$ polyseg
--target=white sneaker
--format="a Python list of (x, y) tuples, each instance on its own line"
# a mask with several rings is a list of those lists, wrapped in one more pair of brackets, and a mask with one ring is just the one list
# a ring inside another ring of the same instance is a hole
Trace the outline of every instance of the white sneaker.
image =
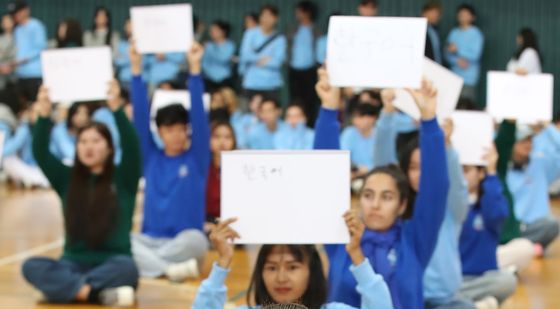
[(119, 287), (106, 289), (101, 291), (99, 295), (99, 300), (102, 305), (107, 306), (113, 306), (124, 307), (133, 306), (135, 302), (135, 294), (134, 289), (130, 286), (123, 286)]
[(176, 282), (182, 282), (187, 279), (191, 279), (198, 278), (200, 274), (197, 260), (194, 258), (181, 263), (173, 264), (168, 267), (165, 273), (169, 280)]
[(497, 309), (499, 308), (499, 304), (496, 298), (492, 296), (489, 296), (480, 300), (475, 303), (475, 307), (478, 309)]

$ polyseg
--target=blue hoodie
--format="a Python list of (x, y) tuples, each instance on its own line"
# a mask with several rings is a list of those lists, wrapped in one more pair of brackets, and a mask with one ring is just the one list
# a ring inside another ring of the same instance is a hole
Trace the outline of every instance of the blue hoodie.
[[(421, 168), (420, 189), (414, 204), (414, 213), (412, 219), (403, 222), (397, 221), (389, 231), (383, 232), (377, 232), (367, 229), (362, 242), (362, 248), (366, 256), (372, 263), (373, 267), (378, 273), (382, 274), (390, 289), (394, 307), (411, 309), (424, 307), (422, 278), (436, 245), (439, 230), (443, 220), (449, 183), (447, 168), (442, 162), (446, 161), (444, 138), (443, 133), (439, 127), (436, 119), (421, 122), (420, 145), (420, 150), (422, 154)], [(345, 245), (327, 245), (326, 249), (330, 262), (329, 278), (330, 286), (330, 301), (339, 301), (356, 307), (359, 306), (361, 297), (355, 290), (356, 281), (346, 269), (350, 266), (351, 261), (345, 251)], [(340, 149), (338, 135), (340, 130), (336, 111), (322, 108), (316, 126), (315, 149)], [(388, 255), (379, 255), (384, 252)]]
[(275, 135), (274, 138), (274, 149), (281, 150), (309, 150), (313, 148), (314, 135), (314, 131), (306, 127), (305, 123), (300, 123), (294, 128), (287, 124), (281, 127)]
[[(447, 40), (447, 44), (455, 44), (457, 48), (457, 52), (452, 54), (445, 49), (445, 55), (446, 59), (449, 64), (452, 71), (463, 78), (465, 85), (471, 86), (475, 86), (478, 81), (480, 73), (480, 61), (482, 54), (484, 43), (484, 37), (481, 31), (475, 26), (471, 26), (466, 29), (462, 29), (458, 27), (453, 29), (449, 34)], [(468, 67), (464, 69), (459, 66), (457, 61), (460, 57), (468, 61)]]
[(172, 157), (167, 156), (154, 142), (150, 128), (150, 110), (146, 86), (140, 76), (133, 76), (131, 87), (131, 96), (134, 113), (134, 124), (140, 137), (144, 174), (146, 181), (144, 208), (144, 219), (142, 232), (152, 237), (161, 237), (172, 238), (185, 229), (195, 229), (202, 230), (205, 217), (205, 197), (208, 169), (210, 162), (210, 148), (209, 144), (210, 134), (208, 119), (203, 107), (204, 84), (200, 75), (191, 75), (188, 84), (192, 103), (190, 114), (192, 133), (190, 148), (178, 156)]
[(463, 274), (468, 275), (480, 275), (488, 271), (498, 269), (497, 265), (496, 250), (499, 243), (501, 230), (505, 221), (509, 215), (508, 203), (503, 193), (501, 182), (496, 175), (489, 175), (483, 180), (480, 202), (471, 205), (470, 211), (464, 224), (460, 239), (460, 248)]

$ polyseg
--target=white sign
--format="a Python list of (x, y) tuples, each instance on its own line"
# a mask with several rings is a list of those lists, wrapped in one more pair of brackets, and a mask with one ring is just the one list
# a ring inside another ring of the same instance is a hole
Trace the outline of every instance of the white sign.
[[(452, 114), (455, 109), (460, 96), (463, 85), (463, 79), (459, 76), (435, 62), (425, 57), (423, 65), (423, 75), (434, 84), (438, 91), (437, 100), (437, 115), (440, 120), (446, 119)], [(420, 120), (420, 112), (411, 95), (403, 89), (396, 89), (394, 105), (399, 109), (417, 120)]]
[(221, 204), (222, 218), (237, 217), (238, 221), (231, 226), (240, 233), (241, 239), (236, 243), (249, 244), (333, 244), (349, 242), (349, 234), (342, 215), (350, 208), (350, 157), (348, 151), (234, 151), (222, 153)]
[(421, 84), (422, 66), (424, 56), (427, 22), (425, 18), (383, 17), (332, 16), (329, 21), (327, 48), (327, 69), (329, 73), (330, 81), (334, 86), (347, 87), (355, 87), (402, 88), (406, 87), (419, 88)]
[(68, 103), (84, 101), (106, 100), (109, 88), (109, 84), (113, 78), (113, 71), (111, 51), (110, 47), (95, 47), (91, 48), (69, 48), (48, 50), (41, 52), (41, 59), (43, 74), (43, 84), (48, 88), (50, 99), (54, 102), (61, 102)]
[(4, 131), (0, 131), (0, 163), (2, 163), (3, 153), (4, 147), (5, 135)]
[(499, 120), (506, 119), (515, 119), (522, 123), (533, 123), (541, 121), (548, 121), (552, 120), (553, 112), (553, 91), (554, 79), (552, 74), (531, 74), (522, 76), (512, 73), (505, 72), (489, 71), (487, 77), (487, 111), (494, 117)]
[(132, 24), (132, 31), (137, 50), (141, 53), (157, 53), (184, 52), (190, 49), (193, 41), (193, 27), (192, 6), (189, 4), (173, 4), (171, 5), (162, 5), (131, 7), (130, 13)]
[(451, 140), (454, 149), (458, 152), (460, 161), (462, 165), (486, 166), (487, 162), (482, 157), (487, 154), (493, 143), (494, 131), (494, 123), (492, 118), (487, 112), (471, 111), (456, 111), (451, 116), (454, 125)]

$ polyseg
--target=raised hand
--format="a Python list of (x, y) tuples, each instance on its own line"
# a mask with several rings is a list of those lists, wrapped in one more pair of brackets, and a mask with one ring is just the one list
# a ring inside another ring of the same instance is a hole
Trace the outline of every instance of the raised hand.
[(322, 103), (322, 107), (328, 109), (337, 110), (339, 109), (340, 93), (340, 89), (337, 87), (333, 87), (330, 83), (328, 74), (326, 68), (319, 68), (318, 71), (318, 81), (315, 87), (317, 93)]
[(201, 70), (201, 63), (204, 52), (204, 48), (201, 44), (197, 42), (193, 42), (193, 43), (190, 50), (188, 51), (186, 55), (189, 67), (189, 70), (191, 74), (200, 74)]
[(346, 249), (351, 258), (354, 265), (358, 265), (362, 263), (364, 259), (364, 256), (361, 247), (361, 240), (365, 230), (365, 226), (360, 217), (357, 210), (348, 210), (344, 215), (344, 219), (349, 231), (350, 235), (350, 242), (346, 245)]
[(240, 237), (238, 233), (229, 226), (238, 220), (235, 218), (231, 218), (217, 223), (213, 228), (212, 226), (211, 232), (209, 237), (212, 244), (218, 253), (219, 256), (218, 265), (223, 268), (229, 268), (234, 254), (234, 249), (233, 240)]
[(386, 88), (381, 91), (381, 97), (383, 105), (383, 111), (386, 113), (392, 113), (396, 111), (396, 108), (395, 108), (393, 103), (396, 97), (394, 89), (390, 88)]
[(451, 137), (453, 133), (454, 128), (454, 124), (451, 118), (448, 118), (444, 120), (441, 126), (442, 129), (444, 133), (446, 146), (448, 146), (448, 148), (451, 144)]
[(407, 88), (406, 90), (413, 96), (414, 100), (420, 111), (422, 120), (430, 120), (436, 117), (437, 95), (437, 89), (434, 87), (432, 82), (426, 79), (422, 79), (421, 88), (418, 90)]
[(122, 104), (121, 91), (120, 85), (117, 80), (113, 79), (109, 84), (108, 96), (107, 103), (108, 107), (113, 111), (114, 111), (118, 110), (121, 106)]
[(486, 169), (488, 174), (491, 175), (495, 175), (497, 171), (497, 164), (499, 157), (499, 155), (494, 144), (493, 143), (491, 147), (487, 149), (487, 151), (483, 157), (483, 159), (487, 162), (487, 166)]
[(135, 42), (131, 42), (129, 50), (129, 56), (131, 64), (131, 70), (133, 75), (140, 75), (142, 72), (142, 55), (138, 53), (138, 52), (134, 43)]
[(52, 109), (52, 103), (50, 100), (48, 89), (43, 85), (40, 86), (37, 97), (37, 101), (35, 102), (36, 110), (40, 116), (46, 118), (50, 117)]

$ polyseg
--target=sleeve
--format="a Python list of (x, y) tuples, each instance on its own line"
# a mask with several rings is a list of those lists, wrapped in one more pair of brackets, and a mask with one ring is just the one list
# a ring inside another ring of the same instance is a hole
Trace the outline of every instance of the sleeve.
[(340, 142), (339, 138), (340, 130), (340, 125), (337, 118), (338, 110), (332, 110), (321, 107), (316, 123), (315, 130), (314, 149), (325, 149), (336, 150), (340, 149)]
[(393, 123), (394, 121), (395, 113), (390, 113), (382, 112), (376, 124), (376, 127), (374, 131), (374, 139), (375, 141), (373, 159), (374, 157), (374, 167), (378, 167), (383, 166), (397, 162), (396, 144), (397, 132)]
[(195, 157), (197, 162), (203, 171), (207, 171), (208, 167), (210, 164), (210, 148), (209, 144), (210, 136), (210, 130), (208, 120), (203, 104), (204, 84), (200, 75), (190, 75), (188, 85), (191, 98), (191, 106), (190, 117), (192, 128), (192, 143), (189, 151), (192, 151)]
[(444, 46), (444, 55), (446, 60), (449, 64), (453, 65), (455, 64), (457, 59), (457, 55), (454, 53), (450, 53), (447, 48), (447, 45), (454, 43), (456, 44), (455, 39), (455, 37), (456, 29), (453, 29), (449, 34), (446, 41), (446, 46)]
[(385, 308), (389, 309), (393, 308), (392, 299), (386, 283), (381, 275), (375, 273), (368, 259), (365, 259), (361, 264), (356, 266), (352, 265), (350, 266), (350, 270), (357, 282), (356, 290), (361, 296), (361, 309)]
[(513, 148), (515, 141), (516, 128), (516, 124), (508, 121), (504, 120), (499, 127), (497, 135), (495, 141), (496, 146), (499, 157), (497, 164), (497, 169), (498, 175), (504, 183), (506, 178), (509, 162), (511, 158)]
[(128, 54), (128, 44), (120, 41), (117, 52), (115, 56), (115, 60), (114, 61), (116, 66), (122, 69), (123, 67), (130, 66), (130, 60)]
[(248, 30), (250, 31), (246, 31), (243, 37), (240, 52), (240, 63), (241, 63), (245, 66), (246, 66), (259, 60), (259, 55), (252, 49), (251, 42), (253, 38), (253, 31), (255, 30)]
[(480, 59), (482, 54), (484, 42), (484, 38), (482, 33), (477, 29), (470, 37), (469, 43), (458, 45), (457, 55), (462, 58), (463, 58), (471, 62), (478, 62)]
[(212, 49), (211, 54), (212, 58), (216, 61), (221, 63), (222, 64), (227, 64), (231, 63), (231, 59), (233, 56), (235, 52), (235, 45), (233, 42), (229, 41), (224, 44), (222, 49), (217, 49), (219, 48)]
[(142, 159), (146, 162), (149, 160), (152, 153), (159, 150), (153, 140), (150, 128), (150, 109), (146, 85), (143, 81), (141, 76), (133, 76), (131, 83), (131, 100), (133, 107), (133, 113), (134, 125), (138, 134), (140, 141), (142, 155)]
[(67, 133), (67, 128), (65, 123), (60, 123), (56, 125), (52, 131), (52, 141), (58, 151), (61, 158), (66, 161), (73, 162), (75, 158), (75, 153), (76, 145), (72, 140), (68, 138)]
[(65, 187), (69, 183), (70, 175), (70, 169), (50, 153), (49, 148), (50, 131), (51, 123), (49, 119), (40, 117), (37, 121), (33, 129), (33, 142), (32, 147), (33, 151), (33, 155), (37, 163), (49, 181), (52, 186), (61, 197)]
[(459, 161), (459, 157), (457, 153), (452, 147), (447, 150), (447, 165), (449, 176), (449, 191), (447, 199), (447, 206), (451, 213), (456, 223), (460, 224), (461, 226), (468, 213), (470, 204), (469, 201), (468, 185), (463, 173), (462, 167)]
[(14, 134), (10, 137), (6, 136), (2, 153), (0, 156), (0, 158), (10, 156), (16, 154), (20, 150), (21, 150), (25, 143), (27, 138), (30, 134), (29, 124), (24, 123), (19, 126)]
[(47, 46), (47, 39), (45, 26), (38, 22), (33, 32), (33, 37), (32, 37), (34, 49), (33, 50), (30, 54), (26, 55), (26, 59), (30, 60), (35, 58), (40, 57), (41, 51), (45, 49)]
[(321, 37), (316, 40), (315, 51), (316, 62), (320, 64), (324, 63), (326, 59), (326, 39), (323, 37)]
[(444, 217), (449, 186), (449, 181), (447, 168), (444, 135), (438, 124), (436, 119), (422, 122), (420, 132), (421, 173), (419, 183), (419, 189), (414, 206), (413, 218), (409, 221), (413, 230), (412, 237), (413, 246), (419, 261), (423, 267), (426, 267), (436, 246), (439, 232)]
[(225, 285), (225, 280), (229, 272), (228, 270), (222, 268), (215, 263), (214, 264), (209, 276), (201, 283), (191, 309), (223, 309), (226, 302), (227, 292), (227, 288)]
[(141, 176), (140, 142), (134, 128), (126, 116), (122, 108), (113, 113), (114, 115), (118, 131), (121, 138), (122, 155), (124, 159), (120, 163), (118, 167), (118, 174), (124, 186), (131, 194), (135, 194), (137, 190), (139, 180)]
[(546, 173), (547, 181), (549, 185), (553, 183), (555, 181), (560, 178), (560, 153), (556, 152), (557, 153), (544, 154), (543, 160), (545, 173)]
[(520, 56), (518, 62), (518, 67), (524, 68), (527, 72), (532, 73), (540, 73), (541, 69), (540, 61), (538, 53), (533, 49), (532, 48), (528, 48), (523, 51)]
[(341, 134), (340, 135), (340, 148), (344, 150), (351, 150), (351, 144), (352, 146), (351, 137), (350, 127), (346, 127), (348, 128), (343, 129)]
[(184, 55), (183, 53), (168, 53), (167, 55), (166, 53), (166, 58), (168, 61), (178, 65), (182, 64), (185, 60)]
[(481, 198), (481, 212), (485, 223), (485, 227), (492, 230), (496, 235), (500, 234), (503, 224), (509, 215), (508, 204), (507, 200), (503, 193), (501, 184), (499, 179), (496, 175), (487, 176), (482, 185), (484, 192)]
[(272, 69), (277, 69), (281, 68), (286, 58), (286, 52), (287, 44), (285, 36), (281, 36), (276, 38), (272, 48), (270, 54), (267, 55), (271, 57), (269, 62), (263, 67), (267, 68)]

